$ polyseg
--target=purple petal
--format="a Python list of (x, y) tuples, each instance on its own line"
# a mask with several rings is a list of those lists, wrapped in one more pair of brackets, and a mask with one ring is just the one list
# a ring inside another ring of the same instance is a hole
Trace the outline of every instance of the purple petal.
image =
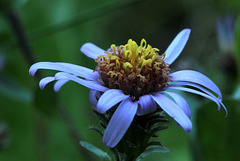
[(55, 80), (55, 78), (53, 77), (46, 77), (42, 79), (41, 79), (39, 83), (39, 85), (40, 89), (44, 89), (45, 86), (49, 83)]
[(55, 77), (56, 80), (71, 80), (76, 82), (90, 89), (91, 89), (104, 92), (108, 90), (108, 88), (103, 86), (100, 82), (94, 81), (87, 81), (82, 79), (70, 74), (62, 72), (60, 72), (56, 74)]
[(189, 82), (176, 82), (178, 83), (173, 83), (169, 86), (189, 86), (194, 87), (204, 92), (214, 98), (219, 101), (221, 101), (221, 99), (216, 97), (216, 96), (213, 95), (210, 91), (203, 87), (199, 85)]
[(211, 97), (221, 104), (222, 105), (220, 106), (218, 103), (218, 110), (220, 110), (220, 107), (222, 106), (225, 110), (226, 112), (226, 117), (228, 114), (228, 112), (225, 106), (220, 99), (213, 95), (213, 94), (203, 87), (199, 85), (193, 83), (187, 82), (181, 82), (177, 83), (174, 83), (172, 84), (168, 87), (166, 89), (172, 86), (174, 87), (175, 86), (184, 86), (182, 85), (190, 86), (194, 87), (204, 92)]
[(100, 96), (100, 92), (95, 90), (90, 90), (89, 95), (89, 101), (91, 105), (95, 108), (97, 107), (97, 103)]
[(98, 56), (102, 55), (106, 55), (105, 50), (102, 49), (95, 45), (91, 43), (85, 43), (80, 49), (80, 51), (86, 55), (87, 56), (93, 59), (97, 59)]
[(116, 146), (125, 134), (127, 130), (131, 124), (137, 111), (138, 106), (137, 102), (132, 102), (131, 98), (130, 97), (126, 99), (118, 106), (118, 107), (116, 111), (114, 113), (107, 127), (103, 136), (103, 143), (109, 147), (113, 148), (114, 147)]
[(178, 56), (179, 56), (186, 44), (188, 40), (191, 30), (189, 29), (185, 29), (181, 31), (174, 39), (169, 46), (165, 52), (166, 53), (165, 58), (165, 62), (169, 64), (169, 65), (173, 63)]
[(165, 92), (167, 91), (163, 92), (170, 96), (183, 111), (190, 119), (191, 117), (191, 111), (189, 106), (186, 100), (180, 95), (174, 92)]
[(218, 94), (220, 100), (222, 100), (222, 95), (219, 88), (218, 88), (214, 82), (204, 75), (196, 71), (190, 70), (184, 70), (176, 72), (175, 72), (169, 75), (173, 78), (170, 79), (173, 81), (179, 81), (190, 82), (198, 84), (203, 86), (211, 90), (217, 94)]
[(61, 71), (75, 75), (81, 77), (91, 80), (95, 80), (99, 78), (99, 74), (90, 69), (80, 66), (68, 63), (56, 62), (39, 62), (32, 65), (29, 70), (29, 74), (33, 76), (34, 76), (38, 69), (43, 69), (56, 70)]
[(54, 85), (54, 91), (57, 92), (58, 92), (63, 85), (69, 81), (67, 80), (58, 80)]
[(192, 128), (192, 124), (189, 118), (178, 105), (169, 98), (166, 96), (158, 92), (151, 96), (156, 102), (168, 115), (172, 117), (183, 127), (185, 131), (190, 132)]
[(103, 93), (99, 100), (98, 99), (97, 107), (97, 111), (100, 113), (104, 113), (112, 107), (123, 100), (129, 97), (129, 95), (125, 95), (122, 91), (122, 90), (115, 89), (111, 89)]
[(177, 87), (169, 86), (164, 89), (168, 90), (166, 89), (172, 89), (184, 91), (192, 93), (199, 95), (200, 95), (209, 99), (213, 101), (218, 105), (218, 109), (220, 109), (220, 101), (219, 101), (208, 95), (202, 92), (196, 90), (183, 87)]
[(100, 78), (99, 74), (93, 70), (88, 68), (73, 64), (67, 63), (63, 63), (61, 62), (57, 64), (64, 66), (62, 67), (66, 68), (64, 69), (69, 71), (68, 73), (81, 77), (85, 78), (89, 80), (95, 80)]
[(149, 114), (153, 112), (157, 109), (157, 106), (155, 102), (150, 95), (145, 95), (140, 97), (139, 96), (139, 100), (138, 102), (140, 106), (139, 106), (137, 111), (137, 115), (144, 115)]

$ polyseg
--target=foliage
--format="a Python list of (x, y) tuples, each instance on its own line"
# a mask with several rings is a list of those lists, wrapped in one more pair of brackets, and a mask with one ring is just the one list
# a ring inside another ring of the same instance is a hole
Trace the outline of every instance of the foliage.
[[(224, 103), (229, 111), (229, 116), (225, 120), (223, 110), (218, 112), (213, 104), (203, 102), (197, 97), (189, 97), (188, 102), (198, 101), (202, 104), (198, 109), (196, 105), (191, 106), (192, 111), (196, 111), (196, 115), (192, 117), (193, 131), (188, 135), (170, 120), (169, 129), (155, 133), (159, 136), (153, 140), (157, 142), (161, 141), (171, 152), (161, 146), (151, 145), (141, 154), (138, 160), (181, 160), (190, 161), (197, 160), (197, 156), (202, 159), (211, 161), (218, 160), (238, 160), (239, 129), (237, 126), (239, 122), (239, 97), (231, 98), (233, 92), (239, 93), (235, 85), (239, 87), (240, 73), (240, 22), (239, 17), (236, 23), (235, 46), (234, 60), (238, 69), (238, 81), (229, 76), (229, 73), (222, 69), (223, 63), (218, 58), (223, 56), (218, 51), (215, 22), (217, 17), (231, 13), (234, 18), (238, 17), (240, 1), (236, 0), (206, 1), (161, 1), (151, 0), (147, 1), (137, 0), (125, 1), (111, 0), (75, 1), (55, 0), (51, 1), (43, 0), (39, 1), (21, 0), (0, 0), (0, 53), (4, 58), (4, 66), (0, 71), (0, 147), (0, 160), (7, 161), (44, 161), (56, 160), (61, 161), (70, 161), (88, 160), (82, 152), (83, 147), (93, 152), (96, 156), (108, 160), (111, 151), (105, 152), (107, 148), (102, 144), (100, 135), (88, 130), (89, 125), (99, 126), (99, 122), (93, 113), (88, 100), (88, 90), (71, 82), (67, 83), (58, 94), (53, 92), (52, 86), (47, 86), (43, 92), (36, 85), (36, 81), (28, 75), (28, 70), (31, 65), (24, 54), (22, 46), (18, 42), (13, 27), (5, 13), (10, 10), (15, 12), (21, 23), (24, 35), (36, 61), (63, 61), (88, 67), (94, 69), (95, 65), (78, 50), (84, 42), (92, 42), (108, 50), (110, 44), (124, 44), (130, 38), (139, 42), (143, 37), (154, 47), (164, 50), (180, 30), (187, 27), (192, 29), (191, 39), (179, 60), (174, 63), (173, 70), (186, 69), (193, 69), (210, 76), (222, 90)], [(66, 121), (58, 108), (58, 104), (63, 104), (72, 119)], [(87, 140), (79, 145), (79, 137), (75, 134), (81, 134), (81, 140)], [(164, 41), (158, 37), (165, 37)], [(159, 127), (153, 130), (158, 131)], [(75, 122), (73, 126), (71, 121)]]

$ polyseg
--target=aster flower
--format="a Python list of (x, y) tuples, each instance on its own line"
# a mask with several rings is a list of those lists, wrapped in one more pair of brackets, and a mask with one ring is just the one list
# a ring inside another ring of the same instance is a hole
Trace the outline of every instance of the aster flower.
[(176, 36), (163, 55), (158, 54), (159, 50), (148, 45), (143, 38), (139, 46), (135, 41), (129, 39), (126, 45), (117, 46), (113, 44), (110, 49), (106, 51), (91, 43), (87, 43), (82, 46), (80, 50), (87, 56), (95, 60), (98, 64), (95, 70), (93, 70), (80, 66), (67, 63), (40, 62), (32, 65), (29, 71), (30, 75), (34, 75), (38, 69), (48, 69), (62, 71), (53, 76), (43, 78), (39, 83), (41, 90), (50, 82), (55, 81), (54, 90), (58, 91), (63, 85), (69, 81), (74, 81), (90, 89), (89, 99), (91, 104), (96, 108), (96, 111), (102, 114), (113, 107), (117, 107), (107, 126), (103, 136), (103, 143), (110, 147), (115, 147), (122, 138), (128, 129), (136, 115), (140, 116), (149, 114), (160, 108), (170, 116), (174, 118), (183, 129), (188, 132), (192, 129), (192, 124), (190, 120), (191, 114), (189, 106), (187, 102), (182, 96), (172, 91), (176, 90), (193, 93), (207, 98), (215, 102), (220, 110), (221, 106), (227, 111), (222, 101), (222, 95), (218, 87), (206, 76), (196, 71), (188, 70), (184, 70), (171, 73), (169, 67), (181, 53), (190, 35), (190, 29), (184, 29)]

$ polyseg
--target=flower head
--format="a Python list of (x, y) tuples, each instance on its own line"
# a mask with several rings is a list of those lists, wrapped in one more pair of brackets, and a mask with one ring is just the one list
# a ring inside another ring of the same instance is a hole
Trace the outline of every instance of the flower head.
[(161, 55), (157, 54), (159, 50), (156, 48), (152, 48), (149, 44), (148, 46), (146, 42), (143, 38), (139, 46), (138, 46), (136, 42), (130, 39), (129, 39), (127, 44), (117, 47), (113, 44), (109, 50), (107, 51), (105, 55), (101, 55), (95, 60), (98, 64), (96, 71), (98, 71), (100, 76), (106, 87), (113, 89), (121, 89), (126, 95), (130, 95), (133, 100), (138, 100), (140, 96), (154, 92), (160, 91), (164, 87), (167, 85), (169, 76), (168, 75), (170, 70), (168, 66), (164, 61), (165, 54)]
[(81, 51), (87, 56), (95, 60), (98, 64), (95, 71), (84, 67), (66, 63), (39, 62), (31, 66), (29, 73), (33, 76), (38, 69), (48, 69), (61, 71), (54, 76), (44, 78), (39, 82), (40, 88), (44, 88), (49, 82), (55, 81), (54, 90), (58, 92), (62, 85), (71, 80), (85, 86), (90, 89), (89, 100), (99, 113), (104, 113), (113, 107), (117, 107), (109, 122), (104, 134), (103, 139), (104, 144), (110, 147), (116, 146), (122, 138), (131, 124), (136, 115), (145, 115), (153, 112), (160, 108), (173, 118), (183, 127), (186, 132), (192, 130), (192, 124), (190, 120), (191, 114), (189, 106), (186, 100), (180, 95), (172, 91), (177, 90), (184, 91), (200, 95), (214, 101), (217, 105), (219, 110), (222, 105), (226, 111), (226, 109), (222, 102), (222, 96), (218, 87), (208, 78), (204, 75), (198, 72), (190, 70), (186, 70), (175, 72), (170, 74), (170, 69), (169, 67), (180, 54), (184, 47), (190, 35), (190, 29), (185, 29), (178, 34), (164, 53), (160, 56), (158, 48), (152, 48), (143, 38), (139, 46), (135, 41), (129, 39), (126, 45), (117, 46), (113, 44), (110, 49), (106, 51), (91, 43), (86, 43), (81, 47)]

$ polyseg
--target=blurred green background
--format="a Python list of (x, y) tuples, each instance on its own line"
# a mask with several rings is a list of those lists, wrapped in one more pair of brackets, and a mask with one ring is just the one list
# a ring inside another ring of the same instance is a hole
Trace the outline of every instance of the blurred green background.
[[(184, 0), (161, 1), (155, 0), (68, 0), (43, 0), (39, 1), (29, 0), (0, 0), (0, 137), (0, 161), (81, 161), (86, 160), (86, 154), (96, 159), (94, 155), (83, 151), (77, 141), (79, 137), (108, 152), (108, 148), (103, 145), (101, 138), (96, 132), (89, 130), (89, 126), (100, 126), (98, 121), (88, 101), (88, 89), (78, 84), (70, 82), (63, 86), (58, 94), (54, 94), (51, 84), (47, 86), (45, 90), (41, 91), (38, 86), (38, 81), (29, 75), (28, 70), (31, 64), (39, 61), (66, 62), (88, 67), (94, 70), (96, 63), (81, 53), (78, 49), (86, 42), (91, 42), (107, 50), (113, 43), (117, 45), (125, 44), (131, 38), (139, 43), (142, 38), (146, 39), (148, 43), (164, 52), (177, 33), (186, 27), (192, 30), (188, 43), (180, 56), (171, 67), (172, 71), (187, 69), (192, 69), (205, 74), (217, 84), (223, 93), (223, 102), (229, 111), (228, 117), (224, 119), (225, 113), (223, 109), (218, 113), (216, 105), (203, 98), (193, 95), (184, 94), (192, 110), (193, 130), (189, 133), (185, 133), (181, 127), (177, 126), (175, 121), (170, 118), (169, 129), (159, 132), (159, 141), (172, 152), (168, 154), (156, 154), (148, 156), (143, 160), (160, 161), (235, 161), (239, 159), (240, 130), (239, 126), (240, 120), (240, 88), (239, 74), (240, 64), (240, 23), (238, 19), (240, 8), (240, 0), (204, 0), (200, 1)], [(41, 77), (55, 73), (52, 71), (41, 71)], [(33, 54), (34, 59), (29, 58), (26, 53)], [(21, 43), (26, 39), (27, 44)]]

